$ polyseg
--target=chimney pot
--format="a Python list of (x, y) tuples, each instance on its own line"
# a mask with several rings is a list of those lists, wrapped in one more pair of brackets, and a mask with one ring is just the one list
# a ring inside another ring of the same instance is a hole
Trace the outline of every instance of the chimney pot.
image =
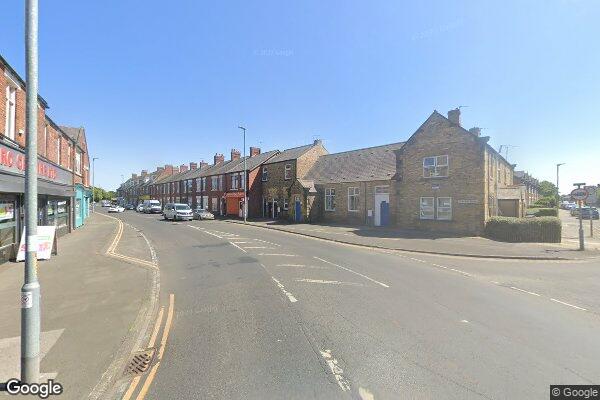
[(320, 139), (315, 139), (313, 143), (315, 145), (322, 145), (322, 140)]
[(197, 168), (197, 163), (195, 162), (190, 162), (189, 165), (189, 169), (192, 170), (196, 170)]
[(257, 147), (250, 147), (250, 157), (252, 157), (260, 154), (261, 153), (261, 149)]
[(460, 115), (461, 113), (459, 108), (458, 108), (448, 111), (448, 118), (451, 122), (460, 126)]
[(187, 172), (188, 170), (188, 165), (186, 164), (182, 164), (181, 166), (180, 164), (179, 171), (183, 173), (183, 172)]
[(214, 156), (214, 165), (216, 165), (224, 162), (224, 158), (223, 154), (216, 153)]
[(240, 151), (236, 149), (231, 149), (231, 160), (238, 160), (240, 157)]

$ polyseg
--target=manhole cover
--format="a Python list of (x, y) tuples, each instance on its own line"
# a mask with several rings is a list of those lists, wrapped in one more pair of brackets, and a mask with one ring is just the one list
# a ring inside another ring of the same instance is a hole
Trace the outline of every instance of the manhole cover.
[(134, 353), (131, 358), (124, 371), (124, 375), (128, 376), (133, 375), (140, 375), (146, 372), (149, 368), (152, 363), (155, 351), (155, 349), (149, 349), (140, 352)]

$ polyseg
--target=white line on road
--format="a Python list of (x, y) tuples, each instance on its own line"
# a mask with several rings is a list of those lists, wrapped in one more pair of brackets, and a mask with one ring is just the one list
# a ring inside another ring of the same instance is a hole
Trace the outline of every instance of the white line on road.
[(300, 278), (302, 279), (295, 279), (296, 282), (314, 283), (327, 284), (342, 285), (363, 286), (365, 286), (359, 283), (349, 282), (336, 281), (330, 280), (310, 279), (304, 278)]
[(297, 299), (289, 292), (285, 289), (284, 285), (279, 282), (276, 278), (272, 277), (272, 279), (278, 286), (285, 295), (286, 295), (290, 302), (294, 303), (297, 302)]
[(260, 253), (257, 255), (262, 256), (276, 256), (293, 257), (297, 257), (297, 255), (291, 254), (287, 254), (269, 253)]
[(529, 291), (512, 286), (510, 288), (514, 290), (520, 291), (525, 293), (540, 297), (541, 295), (534, 292)]
[(239, 249), (245, 253), (247, 253), (247, 251), (243, 248), (239, 246), (233, 242), (229, 241), (230, 245), (231, 244), (235, 247)]
[(357, 272), (350, 269), (331, 262), (318, 257), (314, 256), (314, 258), (329, 264), (345, 270), (349, 272), (353, 273), (364, 278), (373, 282), (386, 288), (390, 288), (387, 284), (380, 282), (367, 276)]
[(272, 247), (261, 246), (247, 246), (243, 248), (248, 249), (276, 249)]
[(328, 267), (310, 265), (294, 264), (277, 264), (276, 267), (292, 267), (305, 268), (320, 269), (324, 269)]
[(587, 311), (587, 309), (564, 302), (553, 298), (550, 299), (553, 301), (570, 307), (584, 311)]
[(254, 240), (265, 243), (277, 246), (281, 247), (280, 246), (282, 245), (275, 243), (271, 242), (260, 239), (254, 239)]
[(333, 357), (330, 350), (326, 349), (327, 350), (320, 351), (321, 354), (335, 378), (342, 391), (346, 391), (350, 390), (350, 385), (349, 381), (345, 378), (343, 374), (343, 369), (339, 365), (337, 359)]

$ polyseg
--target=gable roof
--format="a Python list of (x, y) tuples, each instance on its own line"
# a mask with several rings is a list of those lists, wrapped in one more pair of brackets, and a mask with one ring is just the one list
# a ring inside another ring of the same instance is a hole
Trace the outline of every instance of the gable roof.
[(314, 147), (321, 144), (314, 143), (309, 144), (301, 146), (284, 150), (269, 160), (264, 164), (271, 164), (286, 161), (297, 159)]
[[(246, 168), (249, 172), (253, 170), (269, 160), (280, 152), (277, 150), (273, 150), (268, 152), (262, 153), (252, 157), (246, 157)], [(227, 172), (229, 173), (238, 172), (243, 172), (244, 168), (243, 157), (240, 163)]]
[(347, 182), (381, 180), (388, 180), (392, 178), (396, 172), (396, 157), (394, 151), (399, 149), (405, 144), (402, 142), (337, 153), (320, 156), (306, 175), (306, 180), (313, 180), (316, 184)]

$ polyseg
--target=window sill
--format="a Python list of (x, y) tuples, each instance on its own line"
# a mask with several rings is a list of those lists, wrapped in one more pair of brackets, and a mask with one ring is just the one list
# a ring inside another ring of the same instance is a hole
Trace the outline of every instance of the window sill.
[(421, 179), (424, 180), (441, 179), (447, 179), (450, 177), (448, 176), (438, 176), (426, 177), (422, 176)]

